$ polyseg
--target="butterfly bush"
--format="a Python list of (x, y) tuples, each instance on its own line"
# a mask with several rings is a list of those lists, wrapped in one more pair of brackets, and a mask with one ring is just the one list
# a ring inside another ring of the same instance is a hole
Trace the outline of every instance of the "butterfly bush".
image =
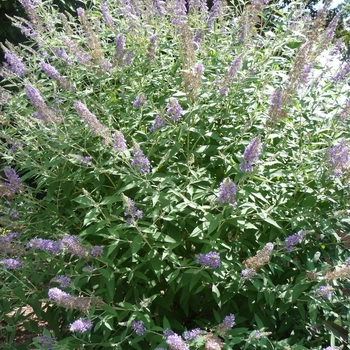
[[(348, 330), (350, 261), (349, 254), (349, 108), (348, 63), (329, 69), (319, 58), (336, 52), (335, 32), (339, 18), (338, 14), (328, 23), (328, 3), (312, 19), (299, 2), (292, 2), (286, 10), (277, 9), (279, 4), (258, 0), (236, 5), (217, 0), (208, 8), (205, 2), (176, 0), (164, 2), (93, 0), (63, 12), (50, 1), (21, 0), (27, 19), (13, 18), (13, 23), (28, 39), (22, 46), (4, 43), (5, 61), (1, 68), (0, 107), (1, 120), (0, 231), (0, 319), (4, 321), (2, 339), (8, 349), (22, 325), (32, 334), (24, 348), (209, 350), (214, 349), (324, 349), (341, 347)], [(30, 313), (17, 312), (31, 306)]]

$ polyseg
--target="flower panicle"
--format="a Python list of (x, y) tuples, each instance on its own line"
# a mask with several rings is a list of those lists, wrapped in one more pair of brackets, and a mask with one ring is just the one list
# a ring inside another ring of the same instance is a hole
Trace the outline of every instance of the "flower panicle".
[(1, 260), (0, 261), (7, 269), (12, 270), (16, 270), (21, 268), (22, 266), (22, 264), (20, 260), (15, 258), (5, 258)]
[(137, 321), (133, 320), (131, 324), (131, 327), (136, 334), (140, 336), (144, 334), (146, 331), (147, 330), (145, 326), (144, 325), (143, 321)]
[(57, 82), (59, 86), (68, 91), (75, 92), (76, 92), (76, 88), (67, 81), (52, 65), (44, 62), (41, 62), (39, 65), (40, 67), (49, 77)]
[(122, 193), (122, 197), (124, 204), (125, 210), (124, 214), (127, 218), (126, 222), (131, 225), (132, 224), (138, 219), (141, 219), (143, 216), (143, 211), (137, 209), (133, 200), (123, 194)]
[(233, 314), (229, 314), (231, 315), (226, 316), (223, 321), (219, 326), (218, 324), (218, 331), (221, 336), (223, 336), (234, 326), (235, 322), (235, 317)]
[(148, 159), (145, 156), (140, 146), (140, 145), (135, 142), (134, 141), (133, 152), (132, 150), (133, 158), (133, 159), (131, 163), (131, 167), (135, 168), (142, 174), (149, 173), (151, 168), (150, 167), (150, 163)]
[(91, 321), (87, 319), (81, 318), (80, 318), (69, 325), (69, 330), (72, 332), (79, 333), (83, 333), (87, 331), (88, 330), (92, 329), (93, 325)]
[(34, 238), (29, 241), (26, 245), (27, 249), (37, 249), (42, 250), (55, 255), (59, 253), (59, 252), (62, 248), (62, 244), (61, 241), (55, 241), (47, 239), (38, 238)]
[(70, 283), (72, 282), (71, 278), (68, 277), (63, 275), (58, 275), (51, 279), (51, 282), (55, 282), (59, 284), (60, 288), (64, 288), (63, 289), (67, 288)]
[(274, 248), (273, 244), (269, 242), (265, 245), (263, 249), (256, 254), (256, 255), (245, 260), (243, 263), (247, 268), (253, 269), (256, 271), (258, 271), (260, 267), (268, 263), (270, 259), (271, 254)]
[(25, 91), (28, 98), (36, 110), (36, 112), (32, 115), (35, 117), (44, 121), (45, 122), (52, 122), (50, 121), (60, 122), (60, 119), (54, 116), (54, 112), (50, 109), (49, 108), (42, 97), (39, 91), (31, 85), (29, 84), (25, 84)]
[(101, 299), (96, 298), (96, 299), (88, 297), (75, 297), (65, 292), (60, 289), (55, 287), (56, 288), (50, 288), (48, 292), (48, 297), (58, 305), (70, 309), (76, 309), (82, 312), (86, 313), (94, 306), (102, 305)]
[(340, 177), (349, 171), (350, 153), (350, 149), (348, 144), (346, 140), (339, 141), (340, 142), (328, 149), (327, 156), (327, 164), (332, 173), (336, 177)]
[(15, 53), (8, 49), (3, 46), (4, 52), (4, 57), (7, 64), (7, 68), (13, 73), (20, 77), (22, 77), (28, 73), (27, 69), (23, 63)]
[(115, 131), (114, 135), (113, 133), (113, 138), (114, 144), (113, 149), (118, 152), (124, 152), (127, 150), (127, 146), (126, 141), (122, 132), (118, 131)]
[(253, 168), (252, 164), (259, 162), (258, 161), (262, 146), (261, 142), (259, 137), (254, 137), (247, 147), (244, 152), (243, 157), (243, 161), (241, 165), (240, 164), (240, 169), (243, 171), (252, 172)]
[(81, 240), (82, 239), (78, 237), (73, 235), (66, 235), (62, 238), (61, 242), (63, 250), (64, 249), (69, 253), (73, 255), (75, 255), (81, 258), (86, 258), (90, 257), (91, 252), (90, 248), (80, 244)]
[(228, 203), (232, 204), (233, 208), (235, 208), (237, 203), (236, 203), (235, 199), (236, 193), (236, 186), (233, 181), (229, 178), (226, 178), (221, 182), (220, 187), (220, 192), (217, 201), (221, 203)]
[(74, 107), (77, 113), (90, 130), (95, 136), (100, 136), (103, 140), (103, 145), (110, 144), (112, 139), (109, 132), (108, 128), (101, 124), (100, 122), (94, 114), (90, 112), (88, 108), (81, 102), (76, 100), (74, 103)]
[(216, 252), (210, 252), (206, 254), (198, 254), (196, 259), (197, 263), (205, 267), (215, 268), (219, 268), (220, 266), (220, 255)]
[(102, 1), (101, 4), (101, 9), (103, 18), (105, 22), (110, 29), (114, 29), (114, 21), (112, 16), (110, 15), (108, 7), (105, 1)]
[(232, 62), (223, 80), (223, 82), (221, 82), (221, 89), (219, 90), (220, 94), (227, 95), (230, 87), (235, 79), (238, 77), (238, 73), (239, 71), (242, 67), (243, 63), (243, 58), (244, 54), (242, 53), (236, 57)]
[(287, 237), (285, 240), (285, 247), (288, 252), (292, 252), (293, 251), (293, 247), (298, 244), (301, 243), (308, 231), (304, 230), (300, 230), (299, 232)]
[(3, 183), (3, 184), (6, 189), (5, 193), (6, 191), (7, 196), (12, 197), (16, 194), (22, 192), (24, 189), (24, 187), (20, 180), (20, 178), (12, 167), (8, 166), (4, 166), (4, 173), (8, 181)]
[(334, 288), (332, 286), (328, 285), (324, 286), (322, 286), (317, 289), (316, 291), (316, 295), (321, 297), (322, 299), (327, 301), (330, 300), (331, 297), (334, 290)]

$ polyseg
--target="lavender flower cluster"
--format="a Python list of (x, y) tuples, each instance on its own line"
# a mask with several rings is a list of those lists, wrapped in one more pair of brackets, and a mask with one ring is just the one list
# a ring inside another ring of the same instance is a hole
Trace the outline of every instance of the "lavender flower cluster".
[(131, 326), (131, 327), (136, 334), (140, 336), (144, 334), (146, 331), (146, 327), (144, 325), (143, 321), (132, 321)]
[(285, 239), (286, 249), (288, 252), (292, 252), (294, 246), (300, 243), (304, 238), (307, 232), (308, 231), (302, 230), (300, 231), (290, 236), (289, 236)]
[(124, 204), (125, 209), (124, 216), (128, 217), (126, 221), (127, 221), (128, 224), (133, 224), (137, 219), (141, 219), (143, 216), (143, 211), (136, 208), (134, 201), (123, 194), (122, 193), (122, 197)]
[(35, 339), (38, 343), (41, 346), (45, 349), (49, 350), (53, 350), (55, 348), (55, 344), (54, 343), (56, 339), (55, 337), (52, 337), (45, 335), (37, 337)]
[(20, 260), (15, 258), (5, 258), (0, 261), (7, 269), (11, 270), (20, 269), (22, 266), (22, 264)]
[(223, 336), (234, 326), (235, 322), (235, 317), (233, 314), (229, 314), (231, 315), (226, 316), (223, 321), (218, 327), (218, 331), (221, 336)]
[(76, 110), (78, 114), (94, 135), (102, 137), (104, 140), (104, 144), (109, 144), (111, 140), (108, 129), (103, 125), (100, 122), (94, 114), (90, 112), (88, 108), (81, 102), (76, 100), (74, 103), (74, 107)]
[(117, 151), (118, 152), (123, 152), (127, 150), (127, 148), (126, 141), (122, 132), (118, 131), (116, 131), (113, 135), (114, 144), (113, 149)]
[(251, 165), (255, 163), (258, 161), (260, 152), (261, 152), (262, 145), (260, 140), (258, 136), (252, 139), (252, 140), (245, 150), (243, 156), (243, 162), (240, 166), (241, 171), (245, 171), (252, 172), (253, 170), (253, 166)]
[(333, 176), (340, 177), (349, 170), (350, 153), (350, 149), (346, 141), (344, 139), (329, 149), (327, 155), (327, 164), (332, 172)]
[(236, 193), (236, 186), (233, 181), (229, 178), (226, 178), (221, 182), (220, 187), (220, 192), (217, 201), (221, 203), (230, 203), (235, 208), (237, 203), (236, 203), (235, 199)]
[(42, 250), (55, 255), (62, 249), (62, 245), (61, 241), (55, 241), (47, 239), (36, 238), (31, 240), (27, 243), (27, 249), (31, 249), (30, 248)]
[(257, 273), (255, 269), (250, 268), (242, 270), (241, 274), (244, 279), (249, 280), (255, 277)]
[(92, 249), (86, 246), (80, 244), (81, 238), (71, 235), (65, 235), (61, 240), (55, 241), (47, 239), (37, 238), (31, 240), (26, 244), (27, 249), (36, 249), (41, 250), (54, 255), (58, 254), (61, 250), (65, 250), (69, 253), (77, 256), (81, 258), (97, 257), (103, 254), (103, 248), (99, 246), (94, 246)]
[(183, 110), (180, 105), (177, 99), (175, 98), (170, 98), (167, 104), (166, 109), (166, 113), (170, 118), (172, 121), (176, 122), (180, 120), (183, 113)]
[(328, 285), (326, 286), (322, 286), (317, 289), (316, 294), (316, 295), (321, 297), (324, 300), (330, 300), (331, 297), (334, 290), (334, 288), (332, 286)]
[(132, 153), (133, 153), (133, 159), (131, 163), (131, 166), (137, 169), (142, 174), (151, 172), (150, 171), (150, 163), (148, 159), (145, 156), (143, 152), (138, 144), (134, 142), (134, 145)]
[(44, 62), (41, 62), (39, 65), (40, 67), (49, 77), (57, 82), (59, 86), (68, 91), (75, 92), (76, 88), (69, 83), (52, 65)]
[(172, 350), (189, 350), (190, 348), (188, 344), (181, 338), (181, 336), (169, 330), (165, 331), (163, 333), (166, 338), (166, 342), (169, 346), (169, 349)]
[(27, 96), (36, 110), (35, 114), (34, 112), (34, 117), (35, 117), (42, 120), (46, 122), (53, 120), (53, 112), (49, 109), (38, 90), (29, 84), (25, 84), (25, 91)]
[(6, 195), (10, 197), (12, 197), (16, 194), (22, 191), (24, 188), (23, 184), (21, 182), (19, 177), (14, 169), (9, 166), (5, 166), (4, 171), (4, 173), (8, 181), (3, 184), (5, 186), (6, 190)]
[(7, 63), (7, 66), (9, 70), (20, 77), (24, 76), (28, 71), (24, 64), (21, 61), (16, 54), (11, 51), (12, 50), (5, 49), (4, 52), (4, 57)]
[(67, 288), (70, 283), (72, 282), (71, 278), (68, 277), (63, 275), (58, 275), (51, 279), (51, 282), (55, 282), (59, 283), (61, 289), (62, 288)]
[(222, 83), (221, 84), (221, 89), (219, 90), (220, 94), (227, 95), (229, 90), (229, 88), (232, 84), (233, 80), (237, 78), (239, 70), (242, 68), (243, 62), (243, 54), (241, 54), (235, 58), (232, 62), (230, 67), (226, 74)]
[(219, 268), (220, 266), (221, 261), (220, 260), (220, 255), (216, 252), (210, 252), (206, 254), (198, 254), (197, 259), (196, 258), (197, 263), (205, 267), (215, 268)]
[(155, 119), (151, 128), (150, 127), (150, 131), (151, 133), (159, 129), (160, 129), (166, 125), (167, 123), (166, 119), (162, 116), (158, 115), (155, 118)]
[(79, 319), (70, 324), (69, 329), (72, 332), (78, 333), (82, 333), (86, 331), (91, 329), (93, 326), (92, 322), (91, 321), (87, 319), (79, 318)]

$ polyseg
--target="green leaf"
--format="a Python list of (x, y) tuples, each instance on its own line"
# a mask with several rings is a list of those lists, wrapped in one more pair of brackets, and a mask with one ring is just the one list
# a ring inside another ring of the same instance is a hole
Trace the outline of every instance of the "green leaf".
[(336, 336), (340, 338), (345, 342), (348, 343), (348, 336), (349, 332), (347, 330), (333, 322), (328, 320), (322, 320), (322, 322), (326, 328), (330, 331)]
[(216, 285), (214, 283), (212, 286), (212, 290), (214, 298), (218, 306), (221, 308), (221, 297), (220, 292)]
[(142, 246), (143, 244), (143, 240), (142, 238), (139, 234), (135, 236), (131, 244), (131, 248), (132, 252), (133, 255), (137, 253)]
[(96, 204), (92, 199), (82, 195), (72, 200), (74, 201), (82, 205), (80, 206), (82, 207), (86, 207), (95, 206)]

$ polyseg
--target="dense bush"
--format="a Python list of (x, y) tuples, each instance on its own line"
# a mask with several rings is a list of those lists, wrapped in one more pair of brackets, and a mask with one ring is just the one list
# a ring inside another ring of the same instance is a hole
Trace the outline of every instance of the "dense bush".
[(34, 336), (25, 347), (63, 349), (89, 348), (94, 349), (319, 349), (348, 343), (350, 255), (348, 251), (349, 207), (349, 89), (345, 80), (350, 67), (346, 63), (334, 73), (318, 61), (326, 51), (340, 49), (332, 43), (338, 16), (325, 29), (326, 7), (313, 22), (296, 2), (284, 13), (258, 0), (246, 5), (243, 12), (234, 11), (218, 0), (209, 12), (203, 2), (189, 1), (187, 10), (183, 1), (93, 2), (88, 10), (77, 9), (78, 21), (60, 12), (48, 1), (21, 0), (30, 21), (13, 20), (29, 38), (25, 46), (13, 47), (9, 42), (5, 48), (7, 63), (3, 66), (1, 155), (5, 163), (1, 191), (1, 315), (3, 331), (7, 344), (12, 344), (19, 324)]

